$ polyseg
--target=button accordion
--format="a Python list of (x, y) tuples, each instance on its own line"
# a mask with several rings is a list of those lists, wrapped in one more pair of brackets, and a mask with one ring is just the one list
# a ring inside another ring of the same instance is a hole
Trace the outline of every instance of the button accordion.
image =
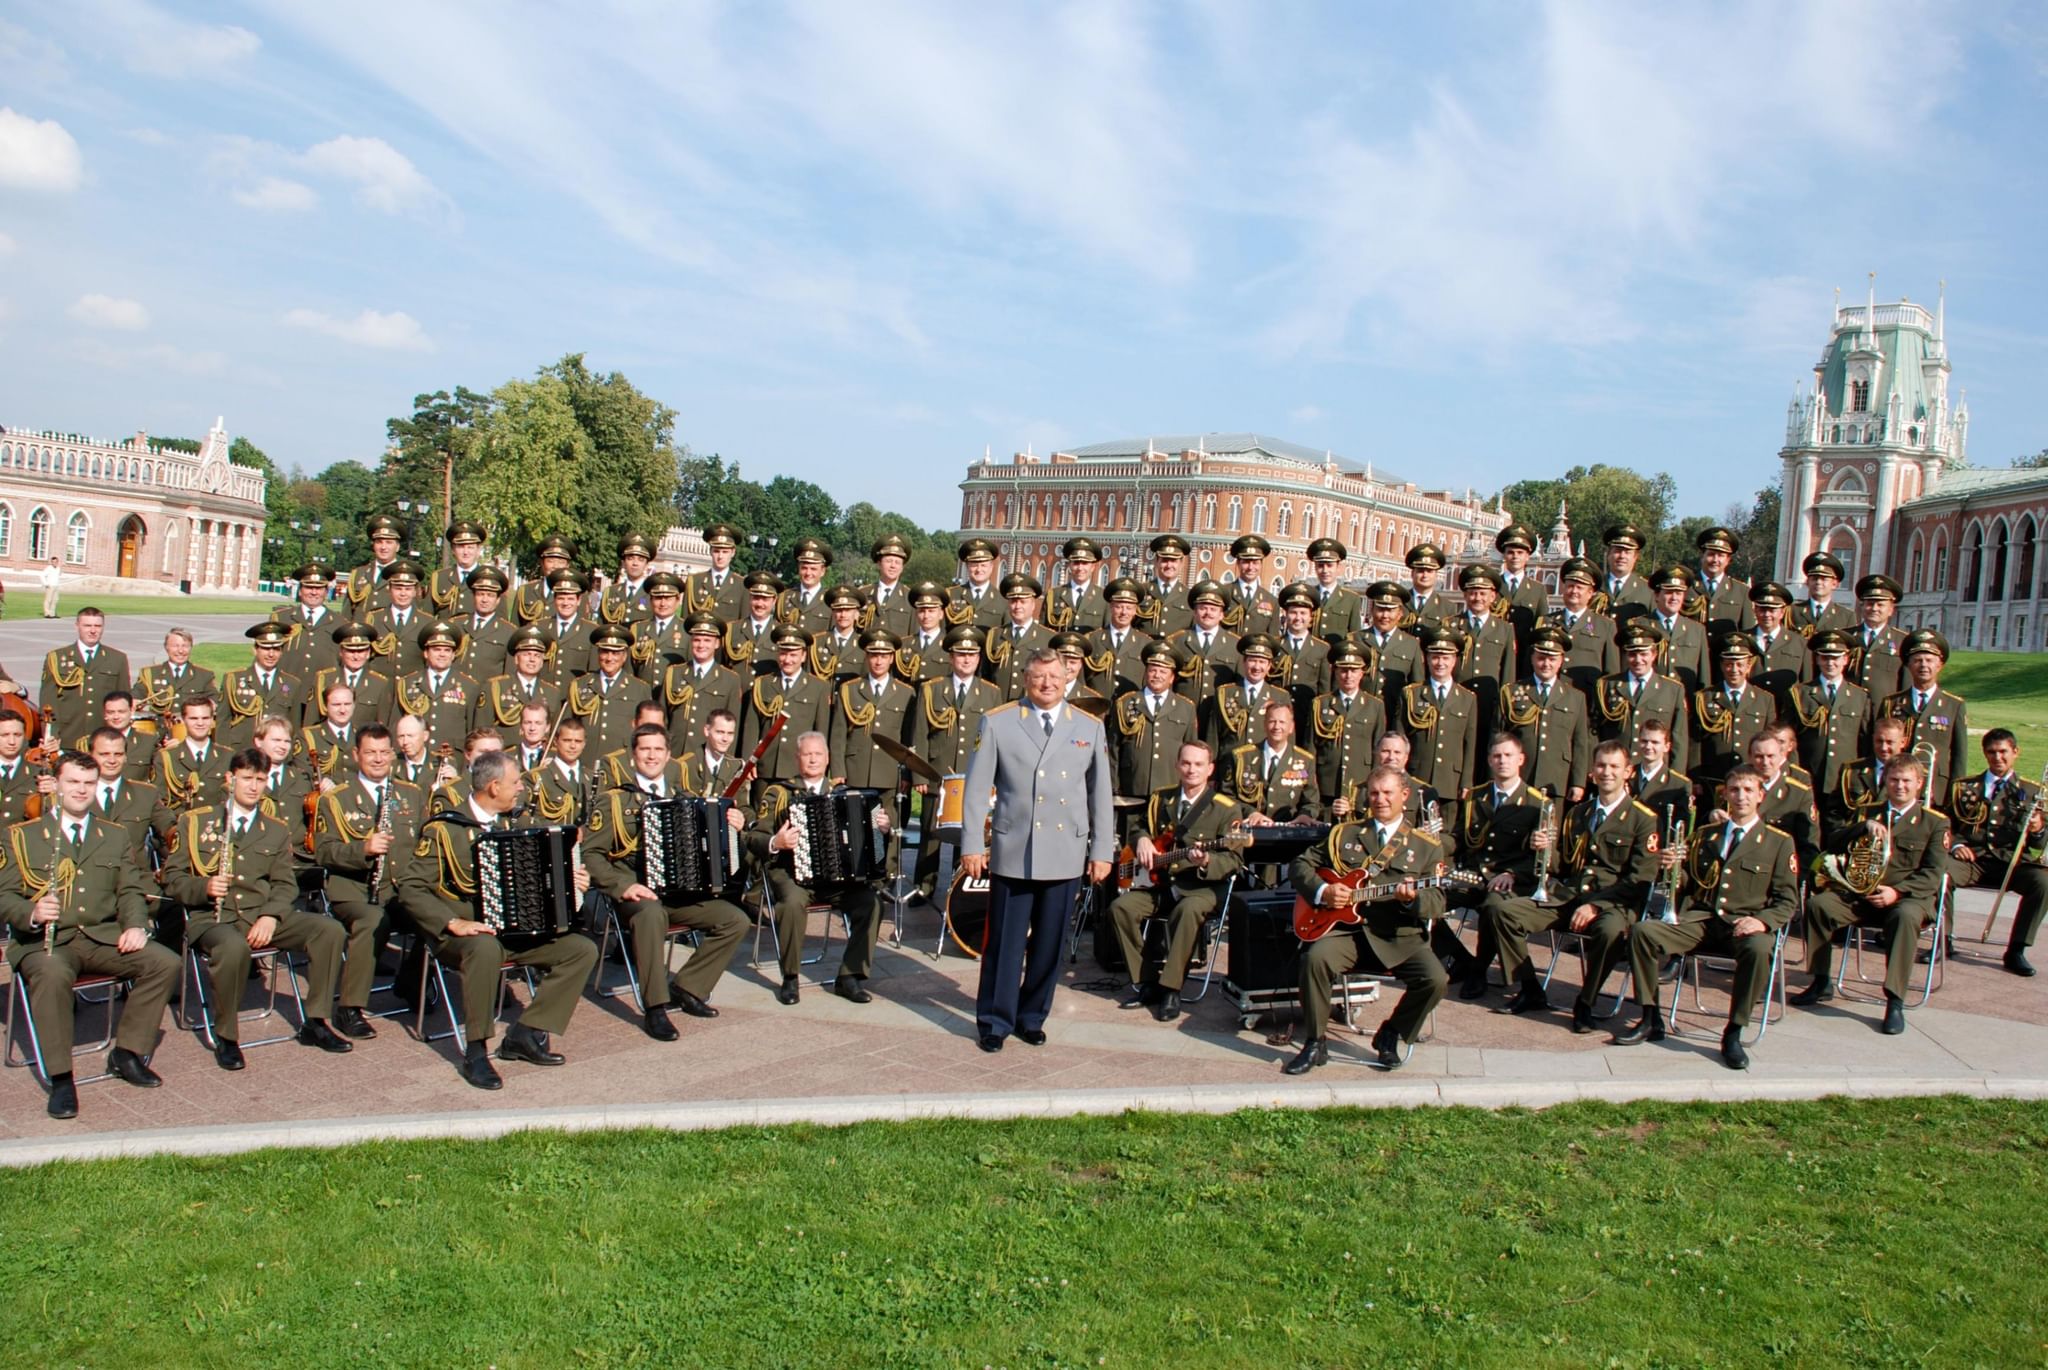
[(576, 849), (572, 827), (547, 826), (510, 830), (490, 830), (477, 833), (474, 846), (475, 881), (478, 918), (496, 933), (537, 937), (551, 936), (573, 930), (580, 900), (575, 885)]
[(872, 824), (873, 791), (850, 789), (821, 795), (802, 792), (791, 794), (786, 819), (795, 829), (798, 841), (791, 854), (794, 878), (800, 886), (818, 889), (847, 885), (876, 876), (883, 869), (882, 849), (887, 836)]
[(646, 802), (640, 810), (641, 835), (640, 844), (642, 881), (661, 898), (718, 895), (742, 879), (738, 834), (726, 817), (734, 806), (728, 800), (691, 797), (675, 797)]

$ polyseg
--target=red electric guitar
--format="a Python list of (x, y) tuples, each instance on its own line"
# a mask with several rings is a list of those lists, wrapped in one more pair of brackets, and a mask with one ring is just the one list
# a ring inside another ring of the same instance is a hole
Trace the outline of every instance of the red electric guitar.
[(1390, 898), (1403, 884), (1411, 884), (1418, 890), (1433, 888), (1481, 888), (1488, 878), (1477, 872), (1458, 870), (1427, 876), (1405, 876), (1375, 884), (1366, 884), (1367, 872), (1362, 869), (1340, 875), (1326, 868), (1318, 869), (1318, 877), (1325, 885), (1349, 887), (1353, 892), (1353, 903), (1343, 907), (1323, 907), (1312, 904), (1305, 897), (1297, 896), (1293, 917), (1293, 932), (1303, 943), (1314, 942), (1339, 925), (1354, 925), (1363, 921), (1362, 905)]

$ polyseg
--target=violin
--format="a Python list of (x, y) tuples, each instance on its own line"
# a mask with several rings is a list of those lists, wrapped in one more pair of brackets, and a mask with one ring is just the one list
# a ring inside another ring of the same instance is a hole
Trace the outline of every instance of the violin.
[[(23, 753), (23, 762), (41, 775), (50, 775), (61, 752), (56, 736), (54, 709), (38, 710), (19, 694), (0, 695), (0, 713), (13, 715), (22, 720), (26, 734), (41, 737), (41, 743)], [(22, 812), (25, 822), (41, 818), (47, 807), (48, 796), (39, 788), (24, 798)]]

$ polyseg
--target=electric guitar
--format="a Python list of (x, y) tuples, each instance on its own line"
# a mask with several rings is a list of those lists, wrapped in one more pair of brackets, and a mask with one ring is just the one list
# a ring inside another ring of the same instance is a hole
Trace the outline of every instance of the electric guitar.
[(1362, 905), (1391, 898), (1402, 885), (1411, 884), (1418, 890), (1433, 888), (1476, 889), (1487, 884), (1487, 877), (1479, 872), (1456, 870), (1429, 876), (1405, 876), (1375, 884), (1366, 884), (1367, 872), (1362, 869), (1341, 875), (1322, 867), (1317, 875), (1325, 886), (1341, 886), (1353, 890), (1352, 904), (1341, 907), (1324, 907), (1313, 904), (1304, 896), (1297, 896), (1293, 917), (1293, 933), (1303, 943), (1314, 942), (1339, 925), (1356, 925), (1363, 921)]

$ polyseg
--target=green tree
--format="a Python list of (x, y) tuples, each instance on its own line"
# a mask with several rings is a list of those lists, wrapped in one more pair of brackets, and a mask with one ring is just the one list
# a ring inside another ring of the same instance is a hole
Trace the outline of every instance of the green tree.
[[(444, 460), (452, 456), (459, 465), (474, 443), (476, 428), (490, 406), (490, 397), (458, 385), (452, 394), (444, 390), (414, 396), (412, 415), (386, 422), (390, 447), (378, 472), (371, 503), (376, 511), (394, 513), (409, 521), (412, 531), (411, 548), (428, 567), (439, 564), (442, 535), (450, 514), (442, 502)], [(400, 508), (401, 502), (427, 511), (424, 515)]]
[(467, 454), (458, 465), (456, 496), (457, 516), (479, 519), (491, 530), (492, 543), (511, 552), (521, 565), (530, 564), (532, 548), (542, 537), (574, 528), (579, 482), (592, 463), (594, 444), (577, 419), (565, 381), (545, 373), (533, 381), (510, 380), (493, 392), (490, 409), (476, 429)]
[(178, 437), (167, 437), (152, 435), (147, 439), (150, 445), (164, 449), (198, 456), (202, 449), (201, 441), (195, 439)]
[(2011, 461), (2011, 467), (2015, 469), (2048, 469), (2048, 449), (2044, 449), (2032, 455), (2016, 457)]
[(578, 463), (574, 494), (569, 505), (570, 521), (551, 531), (568, 531), (587, 558), (608, 563), (621, 535), (636, 531), (658, 541), (671, 523), (677, 486), (677, 457), (673, 435), (675, 411), (642, 393), (620, 372), (599, 375), (588, 368), (582, 354), (569, 354), (540, 374), (560, 380), (577, 423), (589, 441), (589, 458)]
[(369, 552), (364, 530), (376, 482), (376, 474), (362, 463), (351, 460), (332, 464), (315, 477), (324, 497), (323, 518), (334, 533), (347, 539), (338, 557), (338, 564), (346, 569), (367, 559)]
[(1780, 519), (1782, 508), (1782, 483), (1775, 482), (1757, 491), (1745, 522), (1733, 526), (1740, 538), (1740, 547), (1730, 563), (1734, 573), (1754, 583), (1771, 579), (1776, 573)]
[(1666, 472), (1648, 478), (1628, 468), (1599, 464), (1570, 468), (1562, 478), (1526, 480), (1507, 486), (1500, 497), (1516, 520), (1545, 535), (1556, 519), (1560, 501), (1565, 501), (1575, 546), (1581, 541), (1596, 558), (1605, 528), (1621, 523), (1632, 523), (1650, 537), (1663, 527), (1675, 495), (1675, 483)]
[(312, 525), (319, 521), (318, 513), (302, 504), (296, 486), (264, 451), (245, 437), (237, 436), (230, 443), (229, 460), (234, 464), (258, 470), (265, 474), (266, 534), (260, 562), (260, 578), (279, 581), (294, 575), (309, 557), (330, 555), (323, 528), (316, 532)]

